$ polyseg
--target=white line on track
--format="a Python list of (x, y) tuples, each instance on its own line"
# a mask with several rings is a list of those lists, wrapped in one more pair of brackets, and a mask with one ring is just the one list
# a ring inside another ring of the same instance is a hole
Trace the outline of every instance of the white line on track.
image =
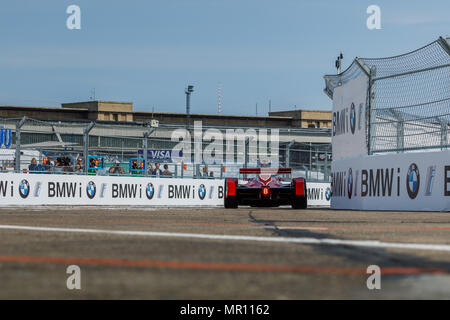
[(320, 239), (312, 238), (269, 237), (253, 236), (229, 235), (204, 234), (186, 233), (160, 232), (142, 231), (120, 230), (91, 229), (71, 228), (43, 227), (12, 225), (0, 225), (0, 229), (17, 230), (52, 232), (83, 233), (122, 235), (136, 236), (159, 237), (188, 238), (214, 240), (250, 241), (262, 242), (283, 243), (313, 244), (326, 245), (333, 245), (380, 248), (411, 249), (416, 250), (441, 251), (445, 251), (450, 252), (450, 245), (440, 244), (401, 243), (375, 241), (359, 240)]

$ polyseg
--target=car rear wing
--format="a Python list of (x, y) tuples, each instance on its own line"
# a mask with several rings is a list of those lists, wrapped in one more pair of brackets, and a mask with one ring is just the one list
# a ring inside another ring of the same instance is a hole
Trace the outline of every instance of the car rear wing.
[(240, 174), (290, 174), (291, 172), (291, 168), (241, 168), (239, 171)]

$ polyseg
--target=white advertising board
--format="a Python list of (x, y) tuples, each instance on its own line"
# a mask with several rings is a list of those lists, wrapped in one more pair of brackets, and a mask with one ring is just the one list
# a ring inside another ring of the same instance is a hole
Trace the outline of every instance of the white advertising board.
[(367, 142), (366, 138), (367, 114), (366, 101), (368, 85), (368, 77), (363, 75), (335, 88), (333, 95), (332, 128), (332, 138), (333, 160), (361, 155), (367, 155)]
[(32, 174), (4, 173), (0, 176), (0, 205), (110, 205), (151, 206), (223, 206), (224, 180), (195, 179), (186, 179), (131, 177), (97, 176), (46, 174)]
[(315, 183), (307, 182), (307, 192), (308, 206), (323, 206), (328, 207), (330, 206), (331, 190), (331, 184), (329, 183)]
[(363, 156), (342, 160), (334, 160), (332, 164), (332, 188), (331, 209), (385, 210), (426, 211), (450, 211), (450, 151), (442, 151), (440, 152), (414, 153), (395, 154), (391, 155)]

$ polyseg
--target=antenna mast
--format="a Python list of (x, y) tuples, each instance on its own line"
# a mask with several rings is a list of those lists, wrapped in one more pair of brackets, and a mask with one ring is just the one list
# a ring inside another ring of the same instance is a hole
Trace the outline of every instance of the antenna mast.
[(95, 101), (96, 97), (95, 96), (95, 88), (92, 88), (90, 93), (91, 93), (90, 99), (91, 101)]
[(221, 109), (222, 105), (221, 107), (221, 84), (219, 80), (218, 85), (218, 114), (221, 114), (222, 110)]

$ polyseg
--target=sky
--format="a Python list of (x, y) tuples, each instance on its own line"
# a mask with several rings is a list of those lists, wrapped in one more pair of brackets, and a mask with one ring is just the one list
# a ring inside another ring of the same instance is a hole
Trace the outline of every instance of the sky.
[[(189, 83), (195, 87), (191, 99), (191, 113), (218, 113), (218, 85), (220, 81), (222, 114), (249, 115), (259, 115), (268, 115), (270, 99), (272, 111), (299, 109), (330, 110), (332, 102), (323, 92), (324, 84), (323, 75), (336, 73), (334, 62), (340, 52), (344, 53), (343, 68), (347, 67), (356, 56), (368, 58), (393, 56), (416, 49), (450, 33), (450, 0), (411, 1), (401, 0), (278, 0), (141, 0), (116, 1), (90, 0), (17, 0), (0, 2), (0, 105), (18, 105), (58, 107), (62, 103), (90, 100), (94, 87), (96, 100), (133, 101), (135, 111), (185, 112), (185, 88)], [(69, 16), (65, 11), (69, 5), (79, 5), (81, 12), (81, 30), (69, 30), (65, 24)], [(378, 5), (381, 10), (381, 30), (369, 30), (365, 24), (369, 15), (365, 12), (369, 5)]]

